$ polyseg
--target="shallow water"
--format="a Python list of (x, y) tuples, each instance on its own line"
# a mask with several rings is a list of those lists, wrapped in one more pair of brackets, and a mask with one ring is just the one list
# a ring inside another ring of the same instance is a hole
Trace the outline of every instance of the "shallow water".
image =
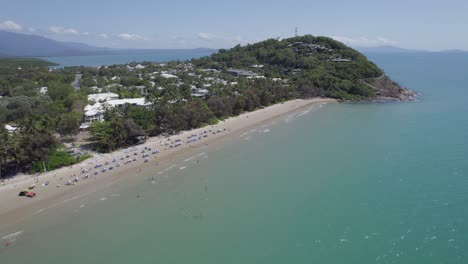
[(0, 259), (6, 263), (55, 263), (59, 260), (71, 263), (351, 263), (466, 263), (468, 255), (467, 196), (468, 178), (468, 97), (466, 69), (468, 65), (468, 56), (464, 55), (406, 54), (373, 56), (373, 60), (395, 79), (404, 85), (423, 93), (418, 102), (374, 104), (331, 104), (290, 115), (271, 124), (251, 130), (217, 147), (202, 150), (191, 159), (183, 160), (165, 170), (124, 183), (117, 183), (106, 188), (39, 213), (9, 233), (24, 230), (7, 249), (0, 249)]

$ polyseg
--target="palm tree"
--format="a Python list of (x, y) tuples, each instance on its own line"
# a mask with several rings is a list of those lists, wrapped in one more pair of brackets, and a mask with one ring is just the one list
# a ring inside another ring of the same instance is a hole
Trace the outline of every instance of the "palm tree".
[(20, 123), (22, 125), (20, 125), (22, 129), (21, 129), (22, 131), (20, 132), (31, 135), (37, 133), (41, 131), (40, 127), (38, 126), (37, 121), (34, 117), (27, 117), (23, 119), (22, 119)]

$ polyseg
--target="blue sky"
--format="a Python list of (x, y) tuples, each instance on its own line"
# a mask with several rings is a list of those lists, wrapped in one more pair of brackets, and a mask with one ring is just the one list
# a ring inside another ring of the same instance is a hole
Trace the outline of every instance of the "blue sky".
[(370, 46), (393, 45), (407, 48), (435, 50), (450, 49), (468, 49), (468, 0), (425, 1), (417, 0), (394, 0), (390, 1), (370, 0), (329, 1), (323, 0), (256, 1), (252, 0), (215, 1), (211, 0), (186, 1), (180, 0), (163, 1), (153, 0), (114, 1), (84, 0), (76, 1), (62, 0), (58, 1), (44, 0), (18, 0), (12, 1), (0, 0), (0, 29), (46, 36), (54, 39), (87, 43), (94, 45), (121, 48), (194, 48), (198, 47), (227, 48), (239, 44), (251, 43), (274, 37), (289, 37), (294, 35), (294, 29), (297, 25), (300, 34), (322, 35), (336, 38), (352, 46)]

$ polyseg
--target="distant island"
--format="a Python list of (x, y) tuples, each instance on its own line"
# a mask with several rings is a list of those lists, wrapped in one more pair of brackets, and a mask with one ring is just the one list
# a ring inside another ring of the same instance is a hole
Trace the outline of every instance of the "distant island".
[(462, 50), (453, 49), (451, 50), (431, 51), (425, 50), (411, 49), (407, 49), (394, 46), (377, 46), (373, 47), (357, 47), (356, 50), (365, 54), (423, 54), (432, 53), (453, 54), (466, 54), (467, 52), (468, 51)]
[(143, 62), (94, 68), (90, 67), (70, 67), (58, 69), (49, 68), (50, 64), (39, 59), (0, 59), (0, 170), (3, 175), (19, 172), (40, 172), (74, 164), (90, 157), (91, 151), (108, 152), (143, 142), (147, 137), (167, 135), (215, 124), (230, 117), (294, 99), (321, 98), (332, 98), (343, 101), (392, 100), (411, 100), (415, 93), (399, 85), (386, 76), (382, 70), (360, 53), (331, 38), (306, 35), (287, 39), (272, 39), (249, 45), (220, 50), (211, 56), (189, 61), (173, 61), (165, 63)]

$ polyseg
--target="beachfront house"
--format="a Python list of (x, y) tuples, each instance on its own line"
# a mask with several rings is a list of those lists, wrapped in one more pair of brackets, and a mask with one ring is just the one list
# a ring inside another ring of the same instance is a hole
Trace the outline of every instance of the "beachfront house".
[(118, 99), (110, 100), (100, 103), (96, 103), (92, 105), (87, 105), (84, 110), (85, 112), (85, 121), (81, 124), (80, 129), (87, 129), (94, 122), (100, 122), (104, 121), (105, 110), (115, 108), (122, 110), (129, 106), (150, 107), (151, 103), (146, 102), (144, 98), (132, 98), (130, 99)]

